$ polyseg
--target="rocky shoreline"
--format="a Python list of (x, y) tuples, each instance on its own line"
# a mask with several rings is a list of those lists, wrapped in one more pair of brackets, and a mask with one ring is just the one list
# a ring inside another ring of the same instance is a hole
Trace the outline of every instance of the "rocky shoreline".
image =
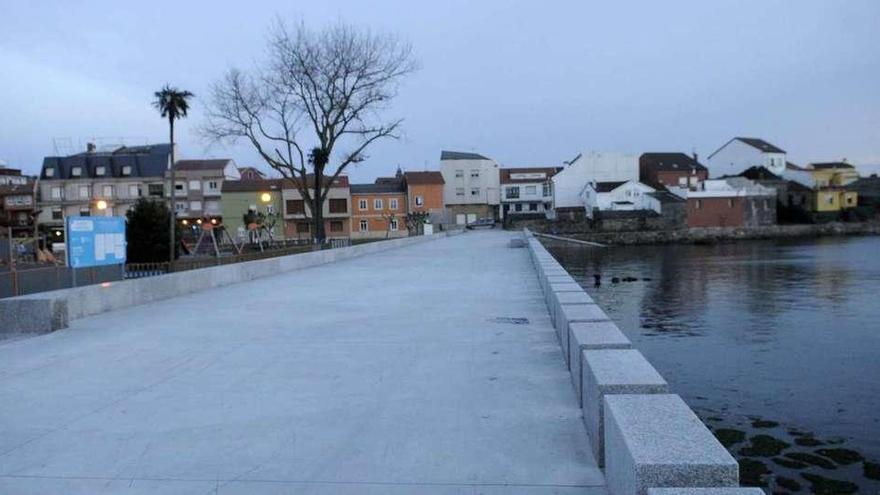
[(675, 243), (684, 244), (709, 244), (741, 240), (856, 235), (880, 235), (880, 222), (855, 222), (851, 223), (831, 222), (832, 223), (814, 224), (780, 225), (747, 228), (735, 227), (692, 228), (673, 230), (603, 232), (554, 232), (553, 225), (547, 225), (547, 229), (535, 229), (538, 231), (576, 239), (611, 245), (667, 244)]

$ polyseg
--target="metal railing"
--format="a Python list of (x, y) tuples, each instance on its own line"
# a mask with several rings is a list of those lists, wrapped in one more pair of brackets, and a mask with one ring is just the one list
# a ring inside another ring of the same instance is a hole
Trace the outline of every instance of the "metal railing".
[[(75, 281), (77, 286), (116, 281), (123, 279), (136, 279), (162, 275), (172, 272), (178, 272), (302, 253), (320, 249), (332, 249), (350, 246), (352, 241), (345, 239), (329, 239), (323, 244), (317, 245), (305, 240), (291, 240), (263, 243), (263, 250), (255, 245), (248, 245), (245, 252), (224, 254), (219, 257), (210, 256), (186, 257), (176, 260), (172, 265), (167, 262), (133, 263), (125, 264), (124, 271), (117, 265), (83, 268), (76, 269)], [(41, 266), (33, 264), (28, 268), (16, 268), (12, 270), (0, 266), (0, 298), (10, 297), (74, 287), (74, 269), (59, 265), (47, 265)]]

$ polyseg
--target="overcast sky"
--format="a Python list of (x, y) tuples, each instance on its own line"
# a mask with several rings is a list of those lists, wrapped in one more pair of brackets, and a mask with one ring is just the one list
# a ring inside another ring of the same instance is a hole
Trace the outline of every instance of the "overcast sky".
[[(44, 156), (73, 147), (79, 150), (87, 141), (140, 143), (167, 141), (167, 126), (150, 105), (152, 93), (167, 82), (201, 96), (230, 67), (249, 68), (265, 49), (265, 33), (275, 15), (319, 26), (339, 20), (397, 33), (411, 41), (423, 68), (407, 80), (389, 116), (405, 118), (403, 139), (371, 147), (368, 159), (350, 172), (354, 181), (371, 181), (375, 176), (392, 173), (398, 165), (407, 170), (437, 169), (441, 149), (481, 152), (508, 166), (557, 165), (584, 150), (698, 152), (703, 158), (734, 136), (761, 137), (787, 150), (794, 163), (845, 158), (854, 164), (880, 163), (880, 0), (747, 0), (513, 2), (495, 1), (409, 1), (293, 2), (289, 1), (207, 2), (69, 2), (0, 0), (0, 61), (2, 85), (0, 92), (0, 159), (36, 174)], [(204, 116), (203, 102), (197, 97), (189, 119), (180, 123), (179, 142), (182, 157), (232, 157), (240, 164), (267, 168), (247, 146), (208, 148), (195, 131)]]

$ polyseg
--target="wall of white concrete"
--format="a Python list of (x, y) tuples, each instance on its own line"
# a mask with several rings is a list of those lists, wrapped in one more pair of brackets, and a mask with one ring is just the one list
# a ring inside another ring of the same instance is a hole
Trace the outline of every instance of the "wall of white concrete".
[(736, 175), (753, 166), (763, 166), (776, 175), (781, 176), (785, 173), (786, 153), (766, 153), (741, 141), (734, 139), (708, 157), (707, 164), (711, 177), (715, 178), (727, 175)]
[(585, 152), (552, 178), (553, 186), (553, 208), (583, 207), (580, 195), (585, 185), (590, 182), (628, 181), (630, 180), (639, 181), (639, 156), (635, 154), (611, 152)]
[(448, 205), (463, 204), (479, 204), (498, 205), (500, 201), (500, 188), (499, 165), (493, 160), (489, 159), (483, 160), (456, 159), (454, 160), (441, 160), (440, 170), (445, 182), (443, 190), (444, 198), (444, 204)]

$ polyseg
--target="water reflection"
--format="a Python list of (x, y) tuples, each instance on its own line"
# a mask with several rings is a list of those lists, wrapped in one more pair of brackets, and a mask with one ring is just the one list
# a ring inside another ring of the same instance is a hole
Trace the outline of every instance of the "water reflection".
[[(595, 248), (566, 245), (547, 246), (671, 383), (674, 390), (705, 416), (717, 417), (723, 426), (739, 427), (752, 434), (750, 418), (766, 418), (781, 423), (783, 436), (789, 428), (811, 432), (818, 437), (845, 439), (847, 447), (880, 461), (880, 327), (876, 320), (880, 282), (880, 237), (742, 242), (709, 246), (683, 245)], [(837, 468), (835, 473), (855, 478), (865, 492), (880, 492), (880, 486), (861, 478), (856, 469)], [(593, 286), (593, 274), (602, 274), (602, 287)], [(783, 469), (771, 462), (770, 470)]]

